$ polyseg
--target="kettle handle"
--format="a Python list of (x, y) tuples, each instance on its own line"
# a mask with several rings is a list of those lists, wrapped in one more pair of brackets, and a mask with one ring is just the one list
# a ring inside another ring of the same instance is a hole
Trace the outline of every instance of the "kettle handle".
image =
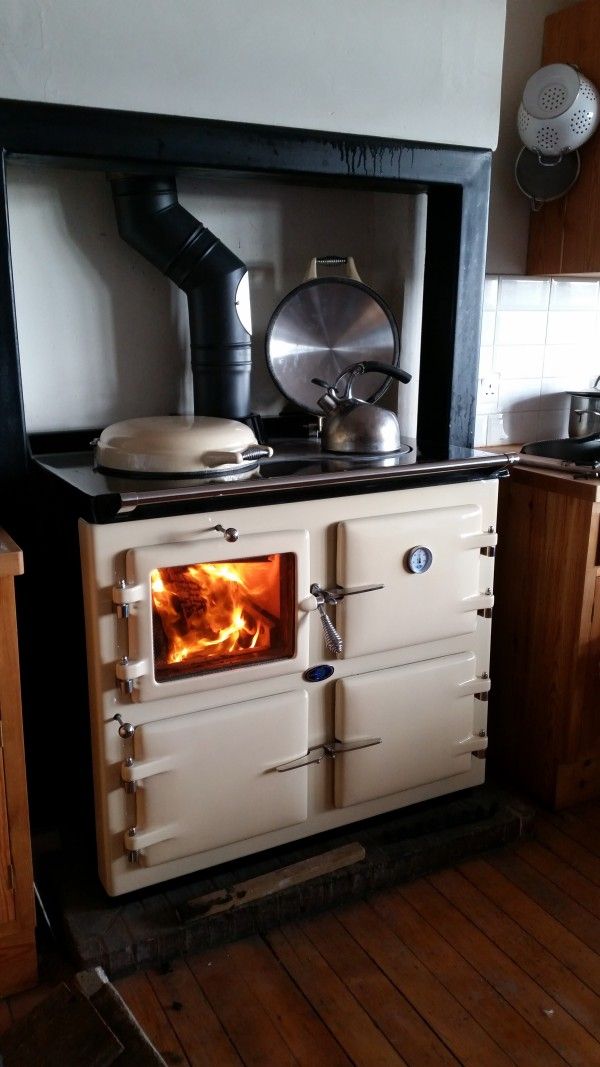
[(408, 372), (394, 366), (377, 361), (369, 360), (365, 360), (360, 363), (363, 369), (361, 373), (374, 372), (379, 372), (392, 377), (405, 384), (409, 383), (413, 376)]

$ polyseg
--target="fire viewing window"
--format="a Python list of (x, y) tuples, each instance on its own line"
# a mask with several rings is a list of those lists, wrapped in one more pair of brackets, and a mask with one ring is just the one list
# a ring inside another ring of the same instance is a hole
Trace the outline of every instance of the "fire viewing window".
[(292, 552), (250, 558), (198, 563), (155, 569), (151, 573), (155, 678), (159, 682), (278, 659), (292, 658), (295, 651), (296, 597), (295, 558)]

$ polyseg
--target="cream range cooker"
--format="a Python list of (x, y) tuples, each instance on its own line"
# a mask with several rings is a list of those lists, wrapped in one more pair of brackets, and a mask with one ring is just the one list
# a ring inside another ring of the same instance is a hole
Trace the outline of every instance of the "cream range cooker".
[(133, 483), (99, 475), (88, 463), (40, 456), (41, 466), (95, 502), (79, 519), (84, 598), (99, 876), (108, 894), (118, 895), (484, 782), (498, 475), (506, 471), (508, 457), (458, 450), (433, 463), (415, 452), (386, 462), (328, 460), (302, 450), (264, 461), (254, 479), (233, 485)]

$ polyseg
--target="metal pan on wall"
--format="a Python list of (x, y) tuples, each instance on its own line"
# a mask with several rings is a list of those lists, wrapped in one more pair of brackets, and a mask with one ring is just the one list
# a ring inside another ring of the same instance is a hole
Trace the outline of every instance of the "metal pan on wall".
[[(313, 259), (302, 283), (286, 295), (275, 310), (268, 325), (265, 342), (267, 365), (277, 387), (286, 398), (305, 410), (317, 415), (323, 415), (318, 403), (322, 390), (312, 382), (313, 377), (332, 381), (351, 365), (366, 359), (397, 366), (400, 352), (399, 333), (393, 314), (380, 296), (362, 282), (351, 257), (326, 256)], [(380, 374), (367, 374), (357, 383), (356, 394), (361, 399), (373, 403), (382, 396), (391, 381)], [(318, 265), (346, 265), (348, 276), (317, 276)]]
[(523, 146), (518, 155), (515, 166), (515, 180), (520, 190), (530, 199), (532, 211), (537, 211), (547, 202), (563, 197), (576, 182), (580, 171), (580, 157), (577, 149), (553, 160), (543, 157)]

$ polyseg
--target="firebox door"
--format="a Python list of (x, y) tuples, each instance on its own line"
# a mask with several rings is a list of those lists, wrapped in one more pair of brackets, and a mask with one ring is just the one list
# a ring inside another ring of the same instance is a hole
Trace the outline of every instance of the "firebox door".
[(112, 590), (118, 613), (127, 615), (129, 654), (114, 667), (122, 689), (126, 685), (134, 700), (146, 700), (221, 687), (235, 682), (273, 677), (303, 670), (308, 666), (308, 620), (298, 608), (299, 599), (308, 593), (308, 532), (286, 531), (268, 535), (258, 534), (242, 535), (234, 544), (213, 537), (180, 543), (135, 548), (126, 552), (126, 579)]

